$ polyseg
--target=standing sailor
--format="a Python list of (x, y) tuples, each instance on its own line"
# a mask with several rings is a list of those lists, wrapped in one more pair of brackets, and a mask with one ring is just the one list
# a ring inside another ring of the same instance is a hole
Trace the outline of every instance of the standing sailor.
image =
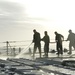
[(72, 30), (67, 31), (69, 32), (69, 33), (68, 37), (66, 41), (69, 41), (69, 50), (68, 54), (72, 54), (72, 46), (75, 50), (75, 35), (72, 31)]
[(35, 53), (37, 49), (38, 48), (40, 56), (41, 59), (41, 42), (40, 44), (41, 40), (40, 33), (38, 32), (34, 29), (33, 32), (34, 32), (33, 39), (34, 46), (33, 57), (35, 57)]
[(49, 48), (50, 38), (47, 32), (47, 31), (44, 32), (45, 36), (40, 40), (44, 41), (45, 45), (44, 43), (44, 49), (45, 57), (48, 57)]
[(56, 46), (58, 57), (60, 53), (62, 55), (63, 55), (62, 42), (64, 40), (64, 36), (56, 32), (54, 32), (56, 36), (55, 35)]

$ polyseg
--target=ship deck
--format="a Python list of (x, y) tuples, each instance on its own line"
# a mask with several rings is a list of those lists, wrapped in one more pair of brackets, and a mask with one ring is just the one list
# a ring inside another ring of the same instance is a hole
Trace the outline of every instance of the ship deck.
[[(75, 60), (75, 54), (69, 55), (66, 53), (64, 53), (62, 57), (60, 54), (59, 58), (56, 54), (57, 53), (49, 53), (49, 57), (48, 58), (44, 57), (43, 56), (44, 53), (42, 53), (42, 58), (39, 58), (39, 54), (38, 53), (34, 54), (37, 56), (33, 59), (32, 54), (31, 55), (26, 53), (25, 53), (19, 58), (15, 58), (15, 56), (5, 56), (7, 55), (3, 56), (0, 56), (2, 59), (0, 59), (0, 75), (7, 75), (5, 74), (12, 75), (74, 75), (75, 73), (75, 63), (74, 65), (75, 61), (74, 58)], [(66, 60), (73, 61), (73, 66), (66, 66), (68, 65), (63, 66), (62, 63), (62, 62)], [(4, 61), (3, 58), (4, 58), (6, 57), (6, 58)], [(2, 65), (5, 65), (3, 68)]]

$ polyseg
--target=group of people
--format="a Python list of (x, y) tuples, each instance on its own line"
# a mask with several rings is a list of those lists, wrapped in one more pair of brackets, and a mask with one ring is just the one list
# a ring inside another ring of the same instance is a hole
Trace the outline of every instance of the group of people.
[[(47, 57), (48, 57), (49, 47), (50, 42), (50, 38), (47, 31), (44, 31), (44, 37), (42, 38), (40, 37), (40, 33), (35, 30), (37, 29), (34, 29), (33, 32), (34, 32), (33, 37), (33, 41), (32, 41), (34, 44), (33, 57), (35, 57), (35, 55), (37, 48), (38, 48), (40, 56), (41, 59), (41, 41), (45, 42), (44, 43), (44, 56)], [(56, 44), (57, 55), (59, 56), (59, 54), (63, 55), (63, 51), (62, 42), (65, 41), (69, 41), (69, 53), (67, 54), (72, 54), (72, 46), (75, 50), (75, 34), (71, 31), (73, 30), (69, 30), (69, 34), (67, 39), (65, 40), (64, 41), (64, 36), (60, 34), (56, 31), (54, 32), (55, 36), (55, 40)]]

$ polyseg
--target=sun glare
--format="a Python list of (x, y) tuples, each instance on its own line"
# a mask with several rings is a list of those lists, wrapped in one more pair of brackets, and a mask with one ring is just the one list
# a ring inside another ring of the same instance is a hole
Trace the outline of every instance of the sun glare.
[(33, 20), (37, 22), (36, 23), (46, 26), (53, 27), (59, 28), (57, 27), (62, 28), (60, 27), (65, 28), (70, 29), (68, 28), (74, 29), (75, 21), (74, 23), (75, 19), (75, 15), (74, 6), (75, 8), (74, 0), (70, 1), (71, 0), (65, 0), (67, 1), (63, 0), (64, 1), (58, 0), (13, 0), (18, 2), (21, 3), (22, 6), (25, 7), (25, 13), (28, 15), (26, 16), (30, 18), (34, 19), (33, 18), (37, 20)]

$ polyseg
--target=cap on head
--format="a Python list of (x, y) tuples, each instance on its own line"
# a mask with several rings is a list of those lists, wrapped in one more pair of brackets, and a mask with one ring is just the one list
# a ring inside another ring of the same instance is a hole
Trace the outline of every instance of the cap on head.
[(56, 34), (57, 34), (57, 31), (53, 32)]
[(33, 32), (36, 32), (36, 29), (34, 29)]
[(71, 28), (68, 32), (72, 32)]
[(44, 32), (47, 34), (47, 31)]

